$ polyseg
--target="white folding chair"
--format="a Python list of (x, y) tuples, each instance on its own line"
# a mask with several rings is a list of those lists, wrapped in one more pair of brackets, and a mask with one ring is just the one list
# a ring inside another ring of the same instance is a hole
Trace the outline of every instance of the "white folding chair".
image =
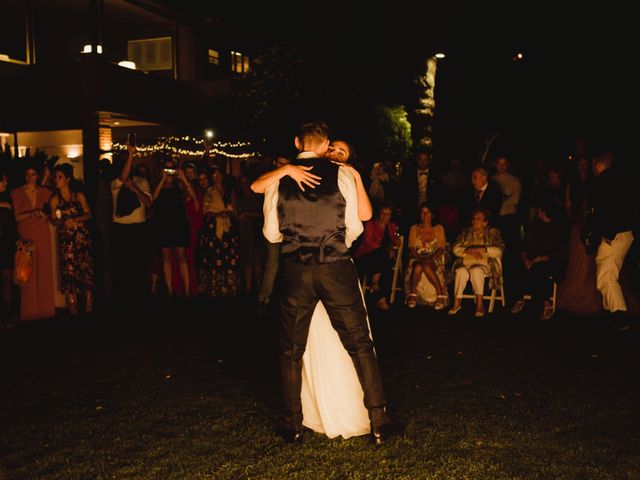
[(390, 304), (394, 303), (396, 294), (397, 291), (401, 291), (405, 290), (401, 287), (398, 287), (398, 279), (402, 278), (403, 268), (402, 260), (404, 244), (404, 236), (400, 234), (399, 239), (398, 250), (397, 248), (395, 263), (393, 269), (393, 274), (391, 287), (390, 300)]
[[(398, 248), (396, 253), (396, 257), (394, 265), (392, 269), (393, 274), (392, 279), (390, 291), (390, 295), (389, 302), (394, 303), (397, 290), (398, 291), (403, 291), (403, 288), (397, 286), (398, 282), (398, 278), (400, 278), (402, 274), (403, 269), (402, 264), (402, 258), (404, 243), (404, 236), (400, 234), (399, 239)], [(368, 288), (368, 280), (367, 275), (363, 275), (362, 284), (362, 288), (363, 292), (367, 292)]]
[[(504, 290), (504, 282), (502, 278), (501, 285), (498, 296), (498, 290), (494, 288), (491, 289), (490, 294), (484, 294), (482, 298), (489, 301), (488, 313), (492, 313), (494, 309), (495, 301), (498, 300), (501, 302), (503, 309), (506, 305)], [(475, 294), (468, 294), (464, 293), (462, 296), (462, 299), (475, 299), (476, 298)], [(486, 281), (487, 276), (484, 281)], [(484, 291), (486, 292), (486, 288)]]
[[(553, 283), (553, 287), (552, 294), (549, 300), (550, 300), (552, 305), (553, 314), (555, 314), (556, 307), (557, 291), (557, 283), (553, 277), (549, 278)], [(532, 298), (531, 294), (524, 294), (521, 300), (528, 301), (532, 300)]]

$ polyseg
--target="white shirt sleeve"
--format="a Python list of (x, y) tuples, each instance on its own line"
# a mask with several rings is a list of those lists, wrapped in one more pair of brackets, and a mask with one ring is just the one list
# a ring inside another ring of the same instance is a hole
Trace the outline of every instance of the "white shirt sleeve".
[(141, 191), (141, 192), (147, 196), (152, 200), (152, 196), (150, 188), (148, 181), (144, 178), (134, 176), (133, 179), (136, 185)]
[(283, 236), (279, 229), (278, 206), (278, 197), (279, 181), (265, 188), (263, 209), (264, 217), (263, 234), (268, 241), (272, 243), (281, 243), (283, 239)]
[(358, 216), (357, 194), (355, 181), (351, 174), (344, 169), (340, 168), (338, 172), (338, 185), (341, 193), (345, 199), (346, 203), (345, 210), (345, 225), (346, 227), (345, 242), (348, 249), (363, 231), (363, 225)]
[(118, 177), (111, 182), (111, 190), (113, 194), (116, 194), (120, 189), (123, 185), (123, 183)]

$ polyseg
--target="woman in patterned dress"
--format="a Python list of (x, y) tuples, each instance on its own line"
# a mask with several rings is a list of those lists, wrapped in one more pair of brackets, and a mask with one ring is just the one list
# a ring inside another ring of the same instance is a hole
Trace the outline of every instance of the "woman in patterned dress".
[(447, 314), (456, 315), (461, 309), (461, 301), (466, 285), (470, 281), (472, 285), (476, 301), (475, 317), (483, 317), (485, 313), (483, 302), (484, 283), (485, 278), (489, 278), (489, 288), (500, 289), (502, 285), (502, 265), (501, 260), (504, 246), (499, 229), (489, 227), (489, 211), (478, 209), (471, 214), (471, 226), (462, 231), (453, 247), (453, 254), (457, 257), (452, 267), (455, 276), (454, 293), (454, 304)]
[(91, 254), (91, 238), (86, 223), (92, 216), (88, 203), (84, 194), (73, 190), (73, 167), (69, 164), (64, 163), (56, 166), (54, 170), (55, 191), (50, 200), (52, 220), (58, 227), (60, 264), (61, 282), (61, 290), (66, 296), (70, 314), (77, 314), (77, 294), (84, 292), (86, 297), (85, 311), (90, 312), (93, 307), (92, 289), (93, 285), (93, 260)]
[(444, 251), (446, 244), (446, 238), (444, 228), (440, 225), (432, 225), (433, 215), (429, 207), (424, 203), (420, 208), (421, 223), (412, 226), (409, 233), (409, 240), (408, 244), (410, 258), (409, 271), (411, 272), (407, 302), (408, 308), (414, 308), (417, 303), (417, 288), (422, 278), (423, 273), (436, 290), (436, 300), (434, 304), (434, 310), (442, 310), (446, 306), (448, 298), (446, 286), (444, 259)]
[(203, 224), (200, 237), (200, 250), (201, 254), (200, 265), (200, 291), (213, 297), (220, 296), (235, 296), (238, 292), (238, 237), (235, 222), (235, 202), (232, 189), (225, 184), (223, 174), (216, 168), (212, 174), (212, 186), (207, 189), (203, 202)]

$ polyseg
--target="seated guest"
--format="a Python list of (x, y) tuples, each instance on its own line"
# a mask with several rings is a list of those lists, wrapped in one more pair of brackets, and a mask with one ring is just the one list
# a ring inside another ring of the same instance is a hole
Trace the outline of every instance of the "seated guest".
[(485, 313), (483, 302), (484, 284), (485, 277), (489, 277), (489, 288), (499, 289), (502, 285), (502, 272), (501, 259), (504, 247), (499, 230), (489, 227), (489, 213), (484, 210), (475, 210), (471, 217), (471, 227), (466, 228), (459, 236), (453, 248), (453, 253), (457, 258), (452, 267), (455, 274), (454, 294), (455, 298), (453, 307), (447, 312), (452, 316), (460, 311), (462, 297), (468, 281), (471, 281), (476, 301), (475, 317), (483, 317)]
[(398, 226), (391, 221), (392, 211), (391, 205), (385, 204), (381, 209), (376, 219), (370, 221), (365, 224), (363, 238), (354, 255), (358, 271), (363, 275), (367, 275), (370, 280), (370, 288), (377, 301), (376, 305), (383, 310), (388, 310), (387, 296), (390, 292), (389, 279), (396, 253)]
[(538, 206), (536, 216), (529, 224), (526, 235), (522, 255), (522, 262), (527, 274), (523, 276), (524, 284), (515, 284), (514, 289), (520, 290), (519, 299), (514, 305), (511, 311), (516, 314), (523, 310), (525, 302), (522, 296), (526, 293), (531, 293), (533, 299), (537, 301), (542, 300), (544, 306), (541, 319), (550, 319), (554, 312), (550, 297), (551, 279), (559, 282), (565, 271), (567, 256), (567, 237), (565, 225), (561, 218), (558, 208), (550, 204), (543, 204)]
[(417, 290), (424, 274), (428, 282), (435, 288), (436, 294), (434, 309), (441, 310), (446, 307), (447, 297), (446, 284), (444, 266), (444, 251), (446, 244), (445, 230), (442, 226), (432, 224), (433, 215), (430, 208), (424, 203), (420, 208), (421, 223), (412, 226), (409, 233), (409, 240), (408, 244), (410, 260), (408, 272), (410, 272), (409, 291), (407, 298), (407, 307), (415, 308), (417, 301)]

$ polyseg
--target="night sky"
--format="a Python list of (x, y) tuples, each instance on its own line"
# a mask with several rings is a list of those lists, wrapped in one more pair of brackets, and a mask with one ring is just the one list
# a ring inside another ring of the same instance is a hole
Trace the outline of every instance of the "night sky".
[[(408, 103), (411, 99), (411, 78), (425, 57), (441, 50), (448, 56), (439, 63), (436, 91), (437, 112), (436, 141), (452, 151), (460, 143), (477, 144), (489, 133), (500, 129), (506, 145), (534, 157), (551, 149), (557, 153), (571, 150), (574, 137), (590, 136), (596, 148), (611, 148), (628, 155), (632, 149), (629, 124), (623, 119), (635, 116), (637, 97), (632, 70), (637, 36), (629, 24), (633, 16), (625, 9), (616, 10), (611, 7), (569, 9), (539, 2), (505, 4), (472, 2), (427, 1), (415, 6), (405, 2), (318, 2), (303, 8), (272, 1), (249, 5), (239, 1), (208, 7), (168, 1), (185, 9), (214, 16), (247, 30), (256, 46), (278, 43), (322, 43), (333, 74), (348, 79), (367, 71), (366, 96), (374, 103)], [(511, 60), (518, 51), (525, 55), (522, 61)]]

